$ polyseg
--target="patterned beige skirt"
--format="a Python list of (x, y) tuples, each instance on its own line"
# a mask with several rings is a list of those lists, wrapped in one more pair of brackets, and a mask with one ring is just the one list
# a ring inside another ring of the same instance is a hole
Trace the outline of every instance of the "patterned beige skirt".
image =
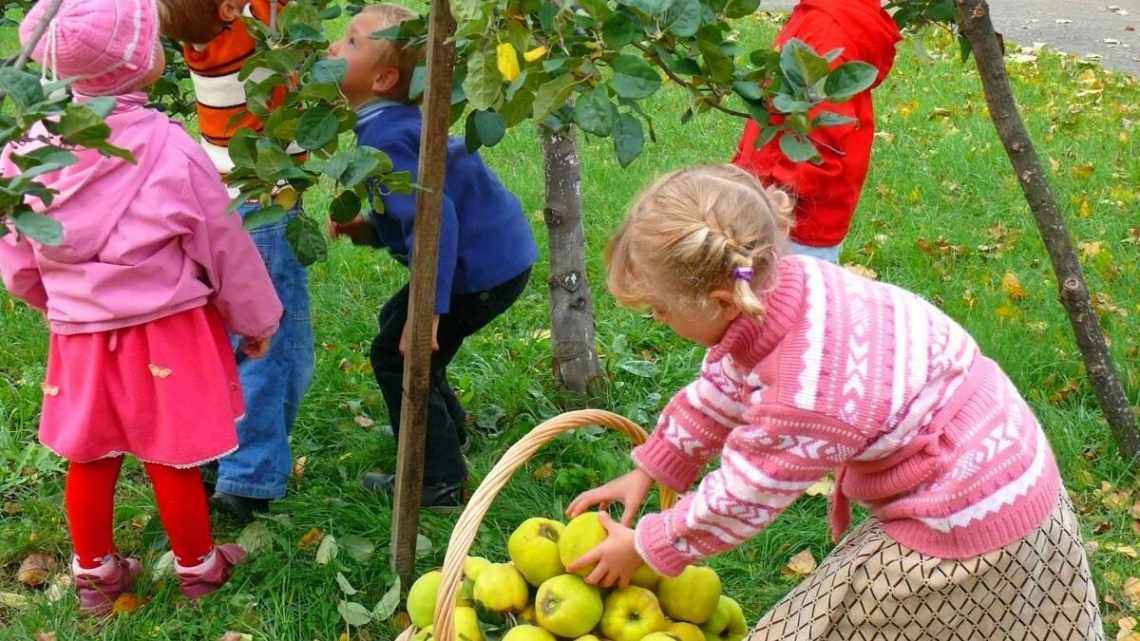
[(945, 641), (1050, 640), (1063, 641), (1104, 640), (1104, 630), (1088, 562), (1070, 499), (1063, 493), (1057, 507), (1043, 525), (1024, 539), (982, 556), (962, 561), (939, 559), (910, 550), (888, 537), (877, 520), (869, 519), (850, 532), (812, 574), (764, 615), (750, 635), (748, 641), (870, 640)]

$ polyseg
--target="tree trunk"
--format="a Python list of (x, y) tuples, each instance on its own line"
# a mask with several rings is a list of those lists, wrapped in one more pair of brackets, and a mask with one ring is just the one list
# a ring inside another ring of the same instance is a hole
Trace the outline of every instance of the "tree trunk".
[(593, 384), (602, 379), (595, 342), (595, 327), (592, 298), (585, 268), (585, 244), (582, 220), (581, 179), (580, 162), (574, 129), (567, 127), (555, 130), (540, 125), (545, 169), (545, 202), (544, 217), (549, 233), (551, 317), (554, 374), (557, 382), (565, 390), (579, 394), (588, 394)]
[(991, 118), (1016, 173), (1050, 257), (1059, 287), (1060, 299), (1066, 310), (1096, 396), (1121, 452), (1132, 460), (1140, 460), (1140, 430), (1135, 413), (1128, 400), (1091, 302), (1088, 288), (1067, 227), (1050, 188), (1046, 175), (1017, 108), (1005, 68), (1001, 49), (992, 24), (988, 3), (984, 0), (956, 0), (957, 16), (960, 31), (970, 44), (982, 82)]

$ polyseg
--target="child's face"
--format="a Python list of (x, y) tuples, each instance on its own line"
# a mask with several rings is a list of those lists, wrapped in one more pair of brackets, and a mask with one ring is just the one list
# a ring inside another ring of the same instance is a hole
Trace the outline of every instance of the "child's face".
[(651, 305), (654, 320), (668, 326), (679, 336), (705, 347), (711, 347), (719, 342), (732, 322), (742, 312), (734, 303), (732, 293), (722, 290), (718, 290), (711, 293), (706, 305), (681, 304), (676, 301), (670, 302), (656, 301)]
[(381, 42), (370, 38), (371, 34), (386, 27), (378, 17), (365, 12), (355, 17), (350, 24), (343, 38), (330, 46), (329, 53), (331, 58), (345, 60), (348, 66), (341, 88), (352, 107), (356, 107), (377, 97), (392, 95), (400, 80), (400, 69), (386, 63)]

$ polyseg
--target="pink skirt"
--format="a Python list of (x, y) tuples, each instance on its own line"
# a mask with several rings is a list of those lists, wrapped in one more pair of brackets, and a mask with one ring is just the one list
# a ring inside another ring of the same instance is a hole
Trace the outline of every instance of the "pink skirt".
[(203, 306), (133, 327), (95, 333), (51, 336), (39, 437), (44, 446), (72, 462), (87, 462), (128, 453), (148, 462), (183, 468), (197, 466), (233, 452), (238, 445), (235, 423), (245, 411), (233, 352), (221, 318), (213, 306)]

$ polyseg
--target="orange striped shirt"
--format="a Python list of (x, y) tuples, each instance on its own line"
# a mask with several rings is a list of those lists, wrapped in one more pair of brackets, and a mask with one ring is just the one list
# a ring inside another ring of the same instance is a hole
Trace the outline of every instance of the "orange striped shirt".
[[(226, 174), (235, 167), (228, 153), (228, 145), (234, 134), (241, 129), (261, 130), (263, 123), (247, 110), (247, 101), (243, 83), (239, 78), (240, 69), (256, 51), (256, 42), (242, 19), (235, 21), (215, 39), (204, 45), (185, 44), (183, 52), (195, 91), (203, 147), (221, 173)], [(268, 24), (270, 20), (271, 0), (252, 0), (246, 9), (246, 14)], [(274, 93), (270, 106), (277, 107), (284, 101), (286, 87), (278, 87)], [(271, 72), (264, 69), (257, 69), (249, 77), (255, 81), (268, 77)], [(290, 153), (300, 156), (304, 151), (292, 144), (289, 149)], [(278, 13), (289, 0), (276, 0)]]

